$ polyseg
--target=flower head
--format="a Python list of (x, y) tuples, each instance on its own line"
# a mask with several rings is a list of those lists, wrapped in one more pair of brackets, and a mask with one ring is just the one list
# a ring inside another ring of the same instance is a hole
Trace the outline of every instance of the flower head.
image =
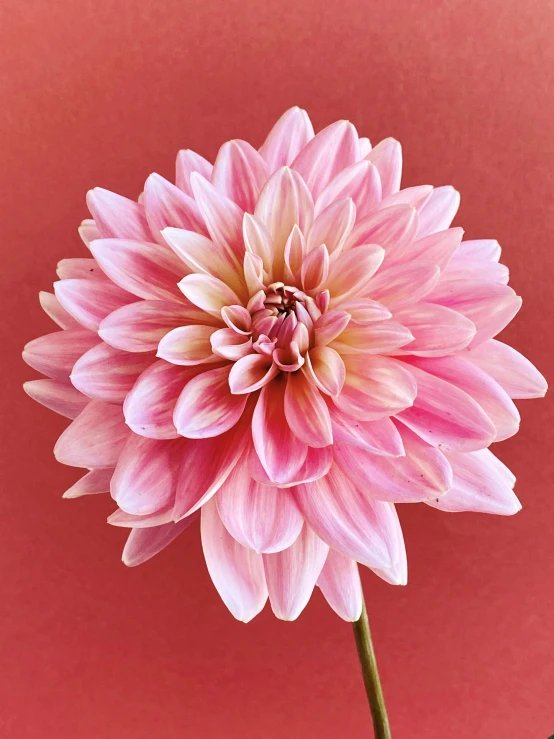
[(497, 241), (462, 241), (462, 228), (449, 228), (459, 205), (459, 194), (451, 187), (418, 186), (400, 190), (401, 147), (391, 138), (372, 148), (347, 121), (336, 122), (315, 135), (307, 113), (295, 107), (282, 116), (259, 151), (240, 139), (223, 144), (213, 165), (190, 150), (178, 153), (176, 185), (153, 173), (137, 202), (98, 188), (88, 193), (89, 219), (79, 229), (92, 256), (60, 261), (54, 294), (41, 293), (42, 307), (62, 329), (27, 344), (24, 359), (49, 378), (27, 382), (26, 391), (40, 402), (73, 420), (54, 449), (59, 462), (91, 470), (64, 494), (67, 498), (109, 490), (119, 507), (108, 521), (132, 529), (122, 559), (131, 566), (151, 558), (200, 516), (203, 549), (212, 580), (233, 615), (247, 622), (270, 600), (276, 616), (293, 620), (303, 610), (316, 584), (340, 617), (357, 620), (362, 605), (357, 562), (394, 584), (407, 582), (406, 556), (395, 504), (420, 501), (446, 511), (469, 510), (508, 515), (519, 510), (512, 474), (487, 448), (517, 432), (520, 417), (512, 399), (543, 396), (547, 385), (537, 370), (515, 350), (493, 338), (518, 312), (522, 300), (510, 288)]

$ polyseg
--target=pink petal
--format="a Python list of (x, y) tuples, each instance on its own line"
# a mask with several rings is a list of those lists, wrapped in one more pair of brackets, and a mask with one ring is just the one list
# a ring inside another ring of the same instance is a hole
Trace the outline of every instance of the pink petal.
[(299, 153), (314, 136), (313, 126), (306, 112), (298, 107), (293, 107), (284, 113), (271, 130), (259, 151), (266, 162), (270, 174), (280, 167), (290, 165)]
[(391, 547), (393, 552), (392, 557), (393, 560), (391, 566), (384, 568), (372, 568), (372, 571), (388, 583), (394, 585), (406, 585), (408, 573), (407, 568), (407, 559), (405, 545), (401, 527), (394, 504), (389, 504), (391, 511), (396, 523), (394, 532), (391, 543)]
[(122, 554), (122, 560), (125, 565), (132, 567), (139, 565), (150, 559), (164, 549), (196, 519), (197, 514), (176, 523), (172, 522), (153, 527), (145, 528), (134, 528), (129, 535)]
[(520, 309), (522, 301), (511, 288), (505, 285), (464, 280), (454, 282), (440, 283), (427, 296), (427, 300), (445, 305), (463, 314), (475, 324), (477, 332), (472, 344), (477, 345), (492, 338), (508, 325)]
[(462, 357), (444, 357), (436, 359), (421, 359), (409, 360), (411, 364), (454, 385), (468, 394), (479, 404), (494, 425), (496, 432), (495, 441), (502, 441), (514, 435), (519, 430), (520, 416), (518, 410), (507, 394), (498, 383), (485, 372), (464, 359), (466, 355)]
[(425, 262), (416, 262), (412, 263), (401, 264), (382, 269), (371, 280), (363, 292), (372, 299), (381, 302), (388, 308), (398, 308), (404, 305), (411, 305), (419, 301), (431, 292), (440, 279), (440, 270), (436, 265)]
[(330, 125), (318, 133), (302, 150), (291, 165), (303, 178), (315, 199), (325, 187), (340, 171), (356, 162), (358, 158), (358, 138), (355, 127), (347, 121), (339, 121)]
[(160, 244), (166, 243), (160, 233), (167, 227), (172, 227), (205, 233), (204, 223), (198, 207), (194, 199), (164, 178), (154, 173), (147, 178), (144, 189), (144, 204), (146, 216), (151, 232)]
[(315, 207), (316, 216), (333, 203), (348, 197), (354, 202), (356, 215), (361, 220), (374, 208), (378, 205), (381, 199), (381, 181), (377, 169), (371, 162), (362, 160), (342, 170), (323, 190), (317, 200)]
[(326, 245), (329, 254), (340, 253), (356, 221), (356, 208), (351, 198), (345, 198), (331, 204), (322, 211), (315, 220), (308, 234), (307, 243), (307, 251), (311, 252), (322, 244)]
[(91, 250), (104, 272), (118, 285), (132, 294), (142, 298), (174, 301), (181, 298), (177, 283), (187, 271), (182, 263), (168, 248), (161, 245), (116, 239), (102, 239), (91, 243)]
[(100, 322), (113, 311), (134, 301), (135, 297), (119, 287), (107, 281), (83, 279), (67, 279), (54, 283), (55, 294), (61, 305), (84, 327), (97, 332)]
[(88, 248), (91, 241), (98, 239), (102, 237), (93, 219), (84, 219), (78, 229), (79, 234), (83, 242)]
[(191, 325), (176, 328), (165, 335), (161, 340), (158, 347), (157, 356), (171, 363), (179, 365), (193, 365), (217, 362), (221, 360), (213, 354), (210, 339), (215, 330), (212, 326)]
[(132, 434), (129, 438), (119, 458), (111, 483), (111, 495), (123, 511), (136, 515), (146, 515), (162, 509), (174, 500), (179, 470), (184, 442), (180, 439), (171, 441), (151, 439)]
[(406, 205), (398, 205), (374, 211), (365, 218), (357, 221), (347, 239), (346, 248), (356, 247), (363, 244), (378, 244), (387, 252), (387, 258), (397, 258), (408, 251), (417, 234), (418, 222), (418, 215), (415, 209)]
[(236, 619), (245, 622), (252, 620), (263, 608), (267, 599), (267, 590), (262, 555), (239, 544), (226, 530), (219, 516), (214, 499), (203, 506), (201, 516), (201, 530), (203, 551), (210, 576), (223, 601)]
[(329, 549), (308, 526), (304, 526), (298, 538), (293, 545), (281, 552), (263, 555), (264, 567), (271, 606), (275, 615), (282, 620), (291, 621), (296, 619), (307, 605), (325, 562)]
[(42, 308), (47, 315), (59, 326), (64, 329), (75, 328), (80, 329), (81, 325), (63, 308), (54, 294), (43, 291), (39, 291), (39, 301)]
[(363, 325), (350, 324), (336, 339), (332, 345), (342, 356), (348, 354), (388, 354), (405, 346), (407, 352), (410, 348), (414, 337), (408, 328), (394, 321), (387, 320)]
[(191, 184), (195, 198), (207, 227), (211, 239), (222, 247), (231, 251), (241, 263), (244, 252), (244, 243), (242, 237), (242, 227), (243, 211), (238, 205), (221, 193), (211, 184), (197, 173), (192, 173), (191, 178)]
[(327, 406), (318, 389), (301, 373), (292, 373), (288, 375), (284, 399), (284, 410), (286, 420), (295, 436), (309, 446), (318, 448), (327, 446), (333, 443), (331, 420)]
[(191, 274), (183, 278), (179, 283), (179, 287), (182, 292), (194, 305), (212, 315), (217, 317), (221, 315), (222, 308), (233, 305), (240, 304), (240, 300), (231, 288), (225, 283), (210, 275), (204, 274)]
[(463, 241), (459, 246), (454, 257), (454, 261), (463, 261), (466, 259), (485, 260), (498, 262), (501, 255), (501, 248), (497, 240), (487, 239), (489, 240), (473, 240)]
[(56, 380), (67, 380), (76, 361), (81, 355), (100, 342), (98, 335), (83, 329), (70, 329), (45, 335), (26, 344), (22, 355), (25, 362), (34, 369)]
[(307, 252), (307, 246), (303, 235), (296, 224), (292, 230), (287, 240), (284, 251), (285, 270), (284, 275), (284, 280), (294, 284), (298, 278), (304, 260)]
[(291, 546), (298, 537), (303, 525), (303, 519), (291, 494), (288, 490), (262, 484), (251, 478), (245, 456), (244, 461), (236, 466), (216, 495), (217, 508), (222, 521), (229, 532), (240, 544), (261, 553), (279, 552)]
[(96, 468), (114, 467), (125, 444), (130, 434), (129, 430), (125, 424), (121, 408), (122, 407), (97, 401), (92, 401), (85, 408), (62, 434), (55, 445), (54, 452), (56, 459), (63, 464), (79, 467)]
[(463, 229), (459, 228), (453, 228), (438, 232), (417, 240), (406, 251), (402, 253), (398, 257), (400, 261), (413, 261), (420, 260), (435, 264), (442, 270), (446, 267), (455, 254), (460, 245), (463, 234)]
[(87, 205), (94, 219), (97, 228), (102, 239), (127, 239), (147, 242), (151, 240), (151, 235), (146, 220), (142, 206), (135, 202), (117, 194), (101, 188), (95, 188), (87, 193)]
[(394, 415), (413, 405), (417, 390), (417, 386), (411, 371), (395, 360), (380, 356), (348, 355), (343, 358), (346, 368), (346, 378), (341, 393), (332, 400), (340, 410), (358, 419), (365, 420), (376, 420)]
[(259, 256), (262, 260), (264, 269), (269, 274), (272, 268), (273, 250), (272, 236), (262, 221), (246, 212), (243, 219), (243, 233), (245, 248), (247, 252)]
[(298, 173), (286, 167), (279, 169), (269, 178), (262, 191), (255, 210), (255, 215), (266, 227), (272, 240), (273, 248), (272, 261), (274, 269), (282, 269), (284, 251), (287, 240), (294, 226), (297, 225), (303, 233), (307, 233), (313, 220), (313, 200), (306, 185)]
[(232, 329), (237, 333), (244, 335), (250, 335), (252, 321), (251, 316), (248, 310), (242, 306), (225, 306), (221, 312), (221, 316), (228, 327)]
[(249, 355), (252, 351), (252, 339), (242, 334), (237, 333), (233, 328), (224, 328), (212, 333), (210, 340), (213, 353), (218, 356), (235, 362), (240, 359)]
[(173, 415), (176, 403), (187, 382), (201, 372), (203, 367), (182, 367), (169, 364), (163, 360), (159, 360), (143, 372), (130, 392), (125, 399), (123, 409), (126, 423), (136, 434), (155, 439), (170, 439), (178, 437), (178, 433), (173, 422)]
[(153, 355), (137, 354), (122, 351), (102, 343), (83, 354), (73, 367), (70, 377), (72, 384), (83, 393), (93, 399), (111, 403), (123, 403), (127, 394), (132, 388), (141, 373), (155, 361)]
[(274, 363), (271, 356), (260, 354), (250, 354), (235, 362), (229, 374), (229, 386), (232, 393), (239, 395), (256, 391), (266, 385), (274, 379), (278, 373), (278, 369)]
[(317, 289), (321, 284), (325, 282), (329, 273), (329, 253), (323, 243), (308, 253), (302, 264), (301, 275), (302, 286), (304, 291), (309, 293)]
[(111, 525), (122, 528), (143, 529), (154, 528), (172, 522), (172, 507), (169, 505), (153, 513), (142, 515), (131, 514), (119, 508), (107, 518), (107, 522)]
[(386, 307), (375, 301), (365, 298), (353, 298), (348, 300), (341, 300), (341, 309), (349, 313), (353, 323), (364, 325), (376, 321), (382, 321), (392, 317), (392, 315)]
[(303, 371), (311, 382), (320, 390), (325, 393), (332, 396), (338, 396), (342, 389), (345, 381), (346, 371), (344, 363), (340, 355), (332, 348), (325, 346), (315, 346), (306, 356), (306, 362)]
[(370, 152), (372, 147), (369, 138), (365, 137), (361, 137), (358, 142), (359, 146), (359, 158), (365, 158)]
[(155, 300), (142, 300), (125, 306), (115, 311), (104, 319), (101, 324), (98, 332), (102, 339), (114, 347), (131, 352), (147, 352), (156, 351), (159, 343), (166, 334), (173, 329), (183, 325), (194, 324), (210, 324), (214, 326), (220, 325), (219, 321), (193, 305)]
[(204, 372), (193, 379), (186, 385), (177, 402), (174, 413), (174, 422), (179, 434), (188, 438), (198, 439), (217, 436), (234, 426), (240, 418), (245, 408), (248, 396), (232, 394), (229, 387), (229, 374), (231, 365)]
[(100, 270), (96, 260), (89, 258), (72, 258), (68, 259), (62, 259), (57, 266), (56, 272), (61, 280), (74, 279), (93, 279), (108, 280), (107, 276)]
[(409, 205), (415, 208), (419, 212), (429, 199), (434, 189), (431, 185), (421, 185), (419, 186), (409, 187), (393, 193), (389, 195), (381, 201), (379, 207), (384, 208), (401, 204)]
[(473, 346), (462, 356), (493, 377), (512, 399), (543, 397), (547, 389), (547, 384), (545, 379), (529, 360), (511, 347), (498, 341), (491, 339), (477, 346)]
[(428, 201), (421, 210), (419, 221), (418, 238), (422, 238), (430, 234), (448, 229), (458, 210), (460, 202), (460, 194), (451, 185), (435, 188)]
[(30, 381), (24, 383), (23, 387), (25, 391), (30, 397), (51, 410), (65, 417), (73, 419), (77, 417), (90, 401), (89, 399), (70, 384), (49, 379), (42, 379), (38, 380)]
[(263, 387), (256, 405), (252, 421), (252, 434), (255, 448), (261, 463), (266, 471), (270, 480), (275, 483), (285, 483), (294, 478), (301, 468), (306, 458), (307, 452), (307, 446), (298, 440), (289, 426), (285, 415), (284, 402), (286, 387), (286, 379), (278, 376), (271, 384)]
[[(438, 357), (457, 352), (469, 345), (475, 335), (476, 331), (474, 324), (466, 317), (454, 310), (438, 305), (419, 303), (394, 310), (394, 318), (412, 333), (414, 338), (412, 342), (403, 346), (401, 353), (411, 354), (424, 357)], [(380, 324), (371, 324), (375, 326)]]
[(448, 491), (452, 485), (452, 471), (447, 459), (440, 451), (422, 441), (417, 435), (405, 428), (401, 429), (402, 441), (405, 452), (405, 456), (395, 458), (374, 454), (356, 446), (344, 444), (334, 444), (334, 456), (336, 463), (357, 489), (364, 491), (368, 496), (377, 500), (406, 503), (417, 502), (442, 495)]
[(196, 172), (209, 181), (211, 178), (213, 167), (206, 159), (195, 152), (191, 150), (182, 150), (177, 153), (176, 168), (176, 185), (188, 195), (193, 197), (193, 192), (190, 181), (192, 173)]
[(405, 454), (402, 439), (396, 427), (390, 418), (385, 418), (375, 421), (364, 421), (356, 420), (343, 413), (333, 405), (329, 404), (334, 439), (335, 443), (349, 444), (366, 450), (374, 454), (398, 457)]
[(215, 162), (211, 182), (218, 190), (235, 203), (244, 211), (253, 212), (262, 187), (268, 175), (266, 164), (262, 156), (247, 142), (235, 139), (224, 144), (220, 149)]
[(331, 266), (326, 285), (331, 295), (331, 307), (342, 307), (342, 302), (351, 298), (358, 297), (361, 292), (367, 289), (368, 284), (383, 262), (385, 251), (378, 245), (362, 245), (339, 255)]
[(498, 283), (506, 285), (509, 280), (509, 271), (508, 267), (495, 261), (487, 259), (473, 259), (465, 258), (451, 261), (443, 271), (441, 277), (441, 286), (445, 288), (447, 282), (457, 283), (461, 280), (480, 282)]
[(362, 611), (363, 595), (357, 564), (354, 560), (334, 550), (330, 549), (324, 566), (317, 581), (317, 583), (330, 606), (343, 620), (353, 622), (359, 619)]
[(392, 138), (387, 138), (378, 143), (365, 158), (376, 167), (379, 173), (382, 187), (382, 196), (385, 197), (399, 190), (402, 170), (402, 151), (400, 143)]
[[(306, 458), (302, 466), (296, 474), (287, 482), (277, 485), (280, 489), (289, 488), (302, 483), (311, 482), (325, 476), (328, 472), (333, 462), (332, 451), (332, 446), (320, 448), (309, 447)], [(269, 478), (265, 470), (262, 465), (256, 452), (252, 451), (249, 458), (249, 470), (252, 477), (265, 486), (273, 486), (274, 484)]]
[(392, 564), (397, 522), (388, 503), (373, 500), (365, 493), (355, 488), (337, 467), (333, 466), (327, 476), (315, 482), (298, 486), (294, 490), (295, 496), (301, 511), (311, 528), (331, 547), (369, 567), (386, 568)]
[(496, 432), (493, 424), (479, 405), (470, 395), (451, 384), (416, 367), (404, 364), (404, 368), (408, 370), (417, 382), (417, 394), (412, 407), (398, 414), (398, 418), (425, 441), (434, 446), (453, 451), (473, 451), (486, 447), (494, 440)]
[(234, 253), (227, 247), (215, 243), (201, 234), (175, 228), (166, 228), (162, 235), (170, 247), (185, 263), (195, 273), (211, 275), (226, 283), (234, 290), (240, 293), (244, 291), (244, 278), (242, 274), (242, 267)]
[(186, 441), (180, 471), (175, 504), (172, 515), (174, 520), (179, 520), (203, 506), (221, 487), (251, 441), (250, 423), (252, 416), (252, 403), (239, 421), (230, 431), (217, 437)]
[(324, 346), (343, 333), (350, 321), (350, 314), (343, 310), (332, 310), (322, 314), (320, 318), (314, 323), (314, 339), (316, 346)]
[(86, 495), (108, 493), (110, 490), (110, 483), (114, 470), (113, 468), (106, 468), (102, 469), (91, 470), (81, 478), (63, 494), (62, 498), (71, 499), (81, 497)]
[(425, 501), (431, 506), (444, 511), (456, 512), (463, 511), (473, 511), (501, 515), (512, 515), (521, 510), (521, 505), (512, 490), (515, 479), (504, 465), (487, 449), (462, 454), (453, 452), (446, 453), (454, 473), (454, 481), (451, 490), (442, 498)]

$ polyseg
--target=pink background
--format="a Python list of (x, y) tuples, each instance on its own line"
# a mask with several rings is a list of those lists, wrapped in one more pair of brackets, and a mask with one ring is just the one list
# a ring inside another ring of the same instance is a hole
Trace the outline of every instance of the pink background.
[[(371, 735), (350, 626), (337, 619), (317, 593), (297, 623), (277, 622), (268, 608), (248, 627), (232, 620), (212, 586), (203, 563), (196, 527), (149, 564), (130, 571), (119, 562), (125, 533), (104, 524), (114, 506), (105, 495), (69, 503), (59, 497), (78, 474), (55, 463), (50, 449), (66, 422), (24, 397), (20, 383), (35, 376), (18, 355), (24, 342), (53, 329), (37, 304), (38, 289), (50, 289), (58, 259), (85, 254), (75, 230), (85, 213), (84, 192), (97, 184), (135, 197), (151, 170), (171, 177), (176, 150), (188, 146), (211, 158), (225, 138), (240, 137), (259, 145), (272, 122), (293, 103), (307, 108), (317, 128), (346, 117), (374, 141), (391, 134), (403, 142), (406, 163), (404, 185), (453, 183), (463, 194), (458, 221), (469, 237), (498, 237), (525, 308), (504, 335), (549, 375), (553, 365), (552, 331), (554, 118), (554, 4), (545, 0), (431, 1), (309, 0), (5, 0), (0, 11), (0, 163), (2, 358), (0, 545), (1, 552), (0, 679), (0, 736), (6, 739), (355, 738)], [(400, 508), (410, 561), (410, 585), (402, 589), (386, 585), (365, 571), (364, 582), (395, 739), (544, 739), (554, 732), (554, 608), (552, 396), (545, 401), (524, 401), (521, 433), (496, 450), (515, 472), (524, 511), (512, 519), (439, 513), (422, 505)]]

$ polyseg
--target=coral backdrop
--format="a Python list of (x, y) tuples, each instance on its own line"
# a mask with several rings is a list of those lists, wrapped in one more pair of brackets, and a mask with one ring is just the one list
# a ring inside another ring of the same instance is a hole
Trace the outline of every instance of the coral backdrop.
[[(268, 608), (247, 627), (231, 617), (210, 582), (202, 559), (197, 526), (146, 565), (129, 571), (119, 561), (126, 532), (104, 524), (114, 505), (106, 496), (67, 502), (59, 496), (78, 476), (55, 462), (50, 450), (66, 422), (24, 396), (20, 383), (35, 375), (19, 358), (23, 342), (54, 329), (38, 306), (38, 289), (50, 289), (57, 260), (86, 253), (75, 230), (85, 213), (84, 192), (97, 184), (134, 197), (151, 170), (171, 178), (176, 150), (187, 146), (212, 159), (222, 141), (236, 136), (260, 145), (271, 123), (291, 104), (307, 108), (317, 128), (346, 117), (374, 141), (391, 134), (403, 142), (406, 184), (452, 184), (462, 192), (462, 207), (454, 224), (465, 226), (467, 238), (498, 238), (525, 307), (503, 336), (552, 377), (552, 333), (554, 117), (554, 5), (544, 0), (437, 1), (309, 0), (54, 0), (5, 0), (0, 11), (0, 166), (2, 354), (0, 545), (2, 596), (0, 619), (0, 736), (4, 739), (360, 739), (369, 735), (369, 719), (350, 626), (336, 618), (318, 593), (296, 623), (277, 622)], [(447, 514), (422, 506), (399, 506), (408, 549), (410, 584), (396, 589), (364, 571), (364, 583), (395, 739), (544, 739), (554, 733), (554, 606), (552, 396), (544, 401), (522, 401), (522, 433), (494, 449), (519, 478), (516, 489), (525, 510), (509, 519), (473, 514)]]

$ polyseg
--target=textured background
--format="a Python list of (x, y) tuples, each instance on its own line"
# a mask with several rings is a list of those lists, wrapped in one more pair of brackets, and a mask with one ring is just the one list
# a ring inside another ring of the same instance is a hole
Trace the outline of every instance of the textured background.
[[(0, 9), (0, 174), (2, 353), (0, 544), (0, 738), (5, 739), (250, 739), (363, 738), (371, 733), (350, 629), (316, 595), (297, 623), (279, 623), (267, 609), (249, 626), (235, 622), (219, 600), (203, 565), (197, 528), (145, 566), (129, 571), (119, 561), (125, 533), (104, 524), (114, 505), (104, 496), (71, 502), (59, 497), (78, 475), (54, 462), (51, 448), (66, 422), (25, 397), (19, 386), (35, 374), (19, 360), (22, 343), (53, 328), (38, 306), (38, 289), (50, 289), (58, 259), (85, 254), (75, 229), (85, 212), (84, 192), (97, 184), (135, 197), (151, 170), (172, 177), (174, 154), (186, 146), (212, 158), (223, 139), (240, 136), (259, 146), (271, 123), (293, 103), (307, 108), (317, 128), (346, 117), (374, 141), (391, 134), (403, 142), (406, 163), (404, 185), (453, 183), (463, 194), (458, 222), (470, 237), (498, 237), (525, 307), (503, 337), (528, 355), (548, 377), (553, 367), (552, 331), (554, 116), (554, 4), (549, 0), (442, 1), (302, 0), (4, 0)], [(395, 739), (545, 739), (554, 732), (554, 609), (552, 395), (545, 401), (524, 401), (521, 433), (495, 450), (514, 470), (524, 511), (512, 519), (439, 513), (424, 506), (401, 506), (410, 564), (410, 586), (397, 589), (364, 572), (364, 582)]]

